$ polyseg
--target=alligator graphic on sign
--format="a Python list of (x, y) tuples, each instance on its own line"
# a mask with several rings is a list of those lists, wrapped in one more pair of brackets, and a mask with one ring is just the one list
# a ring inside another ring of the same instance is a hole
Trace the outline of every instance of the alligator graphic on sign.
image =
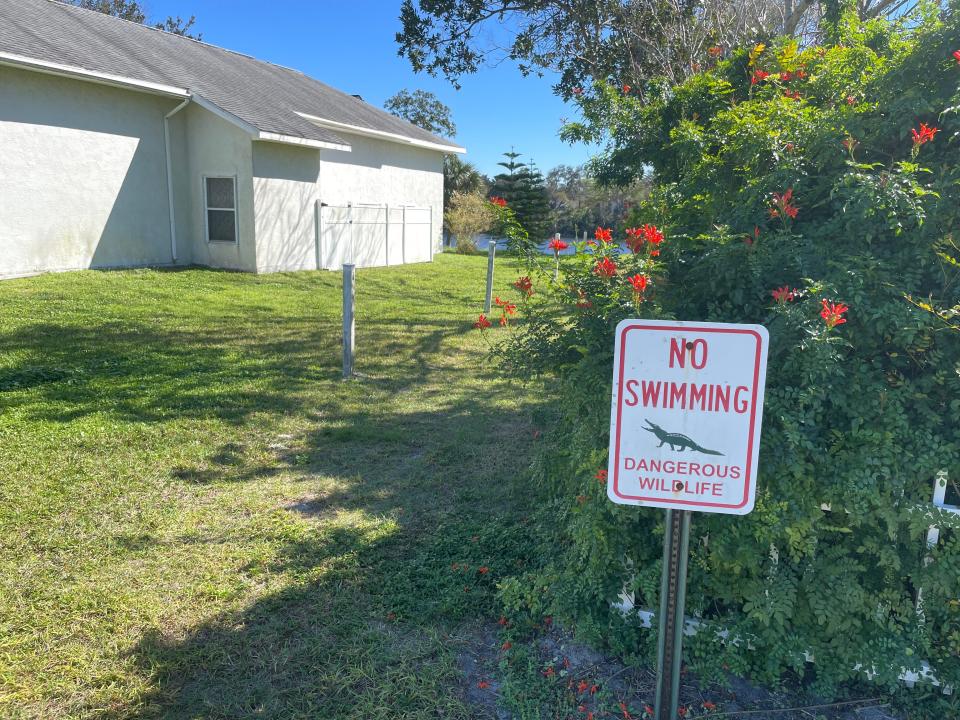
[(654, 434), (660, 442), (658, 447), (662, 447), (665, 444), (669, 444), (672, 451), (682, 451), (687, 449), (709, 455), (717, 455), (722, 457), (723, 453), (717, 451), (706, 449), (687, 436), (679, 433), (668, 432), (648, 419), (645, 421), (652, 427), (643, 427), (643, 429)]

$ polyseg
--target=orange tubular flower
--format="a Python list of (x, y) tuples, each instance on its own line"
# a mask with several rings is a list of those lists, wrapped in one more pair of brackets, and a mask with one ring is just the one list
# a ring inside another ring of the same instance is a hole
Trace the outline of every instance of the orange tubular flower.
[(472, 325), (476, 329), (484, 330), (491, 327), (491, 323), (484, 314), (480, 314), (479, 319)]
[(494, 304), (502, 309), (503, 313), (507, 315), (511, 315), (515, 314), (516, 310), (516, 305), (503, 300), (498, 296), (494, 298)]
[(796, 296), (795, 291), (790, 290), (789, 286), (785, 285), (783, 287), (772, 290), (771, 295), (778, 304), (784, 304), (787, 302), (792, 302)]
[(797, 217), (799, 208), (792, 203), (793, 193), (793, 189), (789, 188), (783, 193), (773, 193), (773, 197), (774, 207), (770, 208), (770, 215), (773, 219), (779, 217), (784, 220), (788, 217), (793, 220)]
[(637, 274), (626, 279), (632, 286), (636, 294), (642, 294), (645, 290), (648, 284), (649, 280), (648, 276), (641, 274)]
[(553, 238), (548, 245), (548, 248), (554, 251), (555, 254), (558, 254), (569, 247), (568, 243), (564, 241), (557, 238)]
[(608, 243), (612, 242), (612, 232), (610, 228), (602, 228), (598, 226), (595, 231), (595, 239), (605, 243)]
[(822, 308), (820, 314), (828, 328), (831, 329), (846, 322), (846, 319), (842, 316), (849, 310), (848, 306), (842, 303), (829, 303), (826, 299), (822, 299)]
[(527, 297), (531, 297), (534, 292), (532, 289), (532, 282), (529, 276), (522, 276), (515, 281), (513, 285), (518, 291)]
[(770, 76), (770, 73), (759, 69), (756, 69), (751, 77), (751, 85), (755, 85)]
[(933, 140), (939, 129), (935, 127), (928, 127), (925, 123), (921, 123), (919, 129), (912, 129), (911, 131), (914, 149), (918, 148), (922, 145)]
[(492, 196), (488, 199), (491, 203), (499, 207), (506, 207), (507, 203), (505, 199), (501, 197), (497, 196)]
[(617, 266), (610, 258), (604, 257), (595, 264), (594, 273), (602, 277), (612, 278), (617, 272)]

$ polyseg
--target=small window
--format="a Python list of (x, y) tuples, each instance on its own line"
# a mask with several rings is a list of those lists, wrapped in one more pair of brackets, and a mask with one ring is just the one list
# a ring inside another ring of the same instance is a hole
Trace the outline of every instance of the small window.
[(229, 177), (205, 177), (205, 184), (206, 226), (208, 242), (224, 242), (235, 243), (237, 239), (236, 194), (235, 178)]

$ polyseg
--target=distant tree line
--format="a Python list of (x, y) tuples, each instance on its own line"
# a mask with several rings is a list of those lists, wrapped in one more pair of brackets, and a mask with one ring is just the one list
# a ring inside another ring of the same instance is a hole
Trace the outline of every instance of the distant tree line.
[[(592, 232), (597, 227), (619, 227), (630, 208), (646, 196), (646, 182), (641, 181), (625, 187), (603, 187), (591, 177), (587, 165), (577, 167), (560, 165), (543, 174), (532, 161), (524, 161), (521, 153), (511, 149), (498, 164), (504, 170), (490, 179), (470, 163), (453, 154), (447, 155), (444, 164), (444, 205), (445, 229), (454, 235), (475, 234), (485, 231), (497, 232), (497, 227), (481, 227), (486, 216), (476, 198), (502, 197), (515, 212), (518, 220), (533, 238), (544, 240), (556, 233), (568, 237)], [(386, 101), (384, 107), (393, 114), (438, 135), (451, 138), (457, 132), (450, 109), (430, 92), (402, 90)]]

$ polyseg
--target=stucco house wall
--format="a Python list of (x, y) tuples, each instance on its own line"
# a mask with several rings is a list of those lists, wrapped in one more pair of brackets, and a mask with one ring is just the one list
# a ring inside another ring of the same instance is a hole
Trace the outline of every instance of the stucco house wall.
[[(357, 135), (344, 135), (351, 144), (352, 152), (321, 150), (321, 168), (322, 200), (332, 205), (355, 204), (387, 204), (394, 208), (406, 205), (432, 209), (432, 230), (430, 240), (434, 253), (442, 248), (443, 189), (443, 155), (435, 151)], [(419, 252), (410, 252), (407, 262), (429, 260), (432, 253), (420, 243)], [(431, 213), (424, 211), (408, 218), (411, 222), (428, 223)], [(391, 228), (397, 219), (396, 214), (391, 212)], [(411, 251), (417, 249), (416, 243), (411, 242)]]
[[(190, 244), (192, 262), (200, 265), (253, 272), (257, 271), (253, 178), (253, 151), (250, 137), (234, 125), (196, 105), (192, 104), (183, 110), (186, 122), (189, 186), (189, 231), (183, 242)], [(232, 177), (236, 179), (237, 243), (207, 242), (204, 190), (205, 176)]]
[[(442, 244), (443, 156), (441, 152), (344, 132), (351, 152), (255, 140), (238, 125), (192, 102), (168, 119), (176, 251), (171, 240), (163, 117), (183, 103), (179, 99), (0, 65), (0, 277), (79, 269), (193, 264), (252, 272), (296, 271), (321, 267), (336, 269), (351, 259), (362, 266), (428, 261)], [(234, 177), (236, 184), (237, 243), (207, 242), (205, 177)], [(386, 244), (386, 211), (374, 209), (354, 210), (357, 221), (353, 258), (346, 224), (321, 235), (316, 201), (325, 202), (333, 220), (338, 206), (390, 206), (390, 245)], [(407, 211), (404, 231), (402, 206), (420, 208)], [(401, 252), (399, 237), (406, 237), (405, 252)]]
[(253, 145), (253, 188), (258, 272), (292, 271), (318, 268), (315, 211), (316, 200), (320, 195), (320, 150), (256, 141)]
[[(254, 206), (257, 243), (257, 271), (265, 272), (338, 267), (340, 262), (347, 259), (346, 248), (325, 247), (321, 255), (317, 240), (316, 200), (335, 206), (387, 205), (391, 207), (391, 233), (394, 240), (390, 247), (389, 263), (399, 263), (400, 207), (433, 208), (410, 215), (411, 233), (407, 261), (427, 261), (432, 256), (425, 236), (428, 231), (435, 252), (439, 251), (442, 241), (443, 185), (443, 156), (439, 152), (342, 132), (352, 151), (319, 150), (260, 142), (253, 143)], [(366, 253), (361, 251), (357, 261), (363, 264), (387, 264), (387, 254), (379, 249)], [(328, 233), (323, 236), (326, 243), (348, 244), (347, 232)], [(385, 222), (384, 211), (365, 210), (364, 218), (374, 223)], [(379, 242), (384, 230), (379, 226), (372, 230), (372, 242)], [(362, 243), (363, 231), (358, 225), (356, 234), (358, 245)]]
[(173, 99), (0, 66), (0, 278), (46, 271), (172, 264), (162, 117), (179, 103)]

